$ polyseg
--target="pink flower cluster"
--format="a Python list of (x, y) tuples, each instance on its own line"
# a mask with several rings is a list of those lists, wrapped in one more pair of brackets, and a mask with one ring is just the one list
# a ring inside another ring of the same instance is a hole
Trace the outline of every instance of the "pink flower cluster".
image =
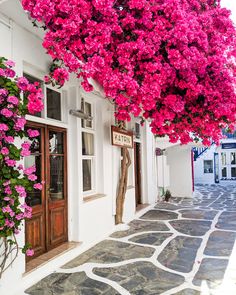
[[(44, 25), (46, 29), (43, 45), (52, 58), (62, 61), (69, 72), (76, 73), (82, 80), (82, 85), (86, 91), (92, 91), (92, 86), (88, 83), (88, 78), (93, 78), (103, 86), (105, 95), (117, 105), (116, 117), (120, 120), (130, 120), (131, 114), (150, 120), (153, 133), (159, 136), (168, 135), (173, 143), (179, 139), (184, 144), (196, 138), (202, 138), (205, 143), (209, 143), (211, 139), (217, 142), (221, 136), (221, 128), (235, 124), (236, 104), (235, 84), (236, 68), (235, 64), (236, 48), (236, 30), (230, 18), (230, 11), (221, 7), (220, 0), (104, 0), (22, 0), (23, 8), (30, 13), (31, 17)], [(66, 76), (64, 69), (55, 73), (55, 78), (62, 82)]]
[[(37, 87), (39, 86), (30, 84), (26, 78), (17, 78), (12, 68), (14, 63), (0, 56), (0, 75), (1, 77), (0, 92), (0, 160), (1, 164), (0, 177), (0, 229), (2, 237), (7, 237), (8, 241), (11, 241), (12, 235), (19, 233), (22, 220), (32, 217), (32, 208), (27, 205), (27, 191), (32, 191), (32, 189), (42, 189), (42, 183), (35, 183), (37, 178), (35, 166), (29, 167), (25, 169), (18, 161), (26, 157), (31, 155), (31, 139), (39, 135), (39, 131), (30, 129), (25, 130), (26, 121), (25, 116), (27, 112), (32, 113), (41, 111), (43, 106), (42, 101), (42, 90)], [(23, 138), (21, 146), (15, 144), (14, 138)], [(24, 249), (24, 253), (31, 255), (33, 254), (31, 249)], [(21, 93), (24, 97), (24, 100), (21, 99)]]
[(45, 76), (44, 80), (46, 84), (53, 83), (51, 84), (56, 84), (60, 86), (62, 86), (66, 83), (65, 82), (69, 80), (69, 74), (67, 70), (63, 68), (59, 67), (57, 67), (51, 72), (50, 72), (49, 76)]

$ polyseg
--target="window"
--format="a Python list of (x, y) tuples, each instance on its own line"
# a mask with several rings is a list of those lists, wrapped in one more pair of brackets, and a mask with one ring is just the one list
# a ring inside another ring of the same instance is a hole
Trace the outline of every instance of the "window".
[(61, 93), (51, 89), (47, 88), (46, 92), (47, 104), (47, 118), (58, 120), (60, 121), (61, 119)]
[(236, 178), (236, 167), (231, 167), (231, 176), (232, 178)]
[(135, 123), (135, 135), (136, 139), (140, 139), (141, 138), (140, 125), (139, 123)]
[(236, 153), (235, 152), (231, 152), (231, 164), (234, 165), (236, 164)]
[(227, 153), (223, 152), (221, 154), (221, 162), (222, 166), (225, 166), (226, 164), (226, 154)]
[(228, 168), (224, 167), (222, 169), (222, 176), (223, 178), (227, 178), (227, 169)]
[[(95, 136), (93, 126), (93, 124), (91, 120), (81, 120), (82, 130), (81, 136), (82, 144), (82, 161), (83, 183), (83, 192), (86, 194), (91, 193), (95, 191)], [(84, 102), (84, 112), (90, 116), (92, 117), (92, 104), (87, 102)]]
[(204, 160), (204, 173), (213, 173), (213, 161), (211, 160)]
[[(43, 81), (41, 81), (41, 80), (30, 75), (25, 73), (23, 73), (23, 76), (32, 84), (36, 82), (39, 83), (41, 88), (43, 89), (44, 85)], [(38, 112), (34, 114), (33, 115), (33, 116), (40, 117), (42, 117), (42, 112)]]
[(44, 97), (44, 101), (45, 109), (41, 112), (39, 112), (35, 114), (30, 114), (31, 116), (35, 116), (37, 117), (51, 119), (61, 121), (63, 120), (62, 112), (63, 100), (62, 92), (60, 90), (56, 90), (50, 87), (44, 85), (43, 81), (31, 75), (24, 73), (24, 77), (27, 78), (30, 83), (33, 83), (38, 82), (43, 91)]
[[(86, 102), (83, 103), (82, 101), (83, 104), (84, 112), (84, 113), (91, 117), (92, 117), (92, 105), (90, 103)], [(85, 128), (92, 128), (92, 120), (82, 120), (82, 127)]]

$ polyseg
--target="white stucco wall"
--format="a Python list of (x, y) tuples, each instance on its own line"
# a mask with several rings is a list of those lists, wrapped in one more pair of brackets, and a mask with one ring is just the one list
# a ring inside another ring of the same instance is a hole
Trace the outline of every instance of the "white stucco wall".
[(174, 146), (166, 150), (167, 162), (168, 167), (169, 165), (169, 186), (168, 188), (172, 194), (172, 196), (181, 197), (192, 197), (192, 175), (191, 152), (191, 147), (186, 145), (180, 146)]
[[(216, 150), (216, 146), (214, 145), (207, 150), (195, 161), (194, 162), (194, 182), (197, 184), (212, 184), (215, 182), (214, 177), (214, 153)], [(212, 160), (213, 162), (213, 173), (204, 173), (204, 160)]]

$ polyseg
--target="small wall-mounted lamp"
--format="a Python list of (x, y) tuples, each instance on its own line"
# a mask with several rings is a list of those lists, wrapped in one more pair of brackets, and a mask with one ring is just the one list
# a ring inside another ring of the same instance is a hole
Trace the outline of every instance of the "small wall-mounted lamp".
[(75, 116), (84, 120), (90, 121), (90, 123), (93, 119), (93, 117), (88, 114), (87, 115), (84, 111), (84, 100), (85, 99), (81, 98), (81, 109), (75, 110), (71, 110), (70, 109), (69, 114)]

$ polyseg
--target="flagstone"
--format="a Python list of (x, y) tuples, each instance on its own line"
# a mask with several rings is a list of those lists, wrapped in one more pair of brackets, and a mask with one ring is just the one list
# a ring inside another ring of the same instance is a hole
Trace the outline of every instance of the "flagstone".
[(150, 210), (140, 217), (141, 219), (158, 220), (167, 220), (176, 219), (178, 218), (178, 214), (174, 212), (169, 211), (155, 210)]
[(130, 292), (131, 295), (155, 295), (160, 294), (168, 290), (181, 285), (184, 281), (184, 277), (160, 269), (151, 263), (149, 262), (137, 262), (118, 267), (110, 268), (95, 268), (93, 272), (97, 275), (115, 281)]
[(85, 252), (66, 264), (63, 268), (71, 268), (76, 267), (85, 263), (91, 262), (94, 263), (116, 263), (118, 262), (136, 258), (145, 258), (150, 257), (154, 254), (154, 249), (137, 245), (133, 245), (131, 244), (118, 241), (108, 240), (104, 240)]
[(169, 229), (163, 222), (153, 221), (138, 220), (134, 220), (129, 223), (130, 228), (128, 230), (124, 231), (120, 231), (114, 232), (111, 236), (111, 237), (116, 238), (121, 238), (133, 234), (141, 232), (152, 231), (169, 231)]
[(110, 286), (102, 282), (101, 282), (88, 278), (84, 272), (67, 274), (59, 273), (54, 273), (46, 277), (25, 291), (28, 295), (118, 295), (119, 293), (114, 289)]
[(210, 229), (211, 223), (210, 221), (194, 220), (188, 219), (184, 219), (186, 220), (180, 220), (170, 221), (170, 223), (173, 227), (176, 230), (180, 233), (181, 233), (194, 236), (201, 236), (203, 235)]
[(213, 289), (214, 289), (221, 285), (224, 277), (225, 271), (227, 267), (228, 263), (227, 259), (204, 258), (202, 261), (199, 269), (193, 280), (193, 284), (197, 286), (201, 286), (202, 282), (206, 282), (208, 286), (208, 288)]
[(216, 256), (228, 256), (231, 254), (236, 238), (236, 232), (234, 232), (214, 231), (210, 236), (210, 237), (207, 243), (204, 253), (205, 255)]
[(142, 234), (134, 237), (128, 240), (130, 241), (143, 244), (158, 246), (162, 244), (165, 240), (173, 235), (174, 234), (168, 233), (149, 233), (145, 234)]
[(191, 271), (196, 258), (196, 254), (201, 244), (202, 240), (201, 238), (181, 237), (177, 237), (173, 238), (159, 255), (157, 259), (157, 260), (165, 266), (176, 271), (186, 273)]
[(213, 220), (216, 215), (219, 212), (215, 211), (205, 210), (193, 209), (189, 209), (191, 210), (181, 210), (179, 211), (182, 215), (183, 218), (187, 218), (192, 219), (190, 218), (196, 219), (200, 219)]

